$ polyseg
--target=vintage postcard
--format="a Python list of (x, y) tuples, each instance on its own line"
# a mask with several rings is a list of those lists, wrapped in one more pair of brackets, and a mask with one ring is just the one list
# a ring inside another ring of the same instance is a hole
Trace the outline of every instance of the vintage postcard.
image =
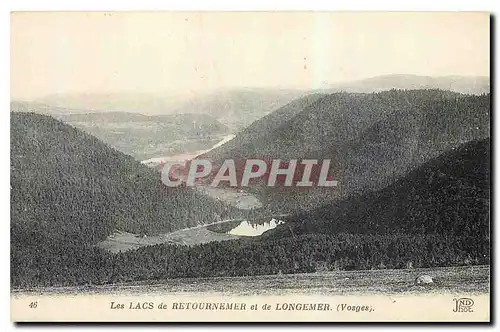
[(490, 14), (485, 12), (12, 12), (11, 18), (10, 191), (10, 228), (11, 320), (15, 322), (490, 322), (490, 221), (491, 169)]

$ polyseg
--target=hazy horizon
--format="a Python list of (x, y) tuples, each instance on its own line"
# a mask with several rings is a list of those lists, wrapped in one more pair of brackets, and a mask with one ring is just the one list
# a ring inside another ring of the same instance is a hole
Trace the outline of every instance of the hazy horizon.
[(35, 99), (55, 94), (110, 93), (170, 94), (186, 96), (225, 90), (252, 89), (287, 89), (310, 90), (325, 88), (330, 85), (392, 74), (431, 76), (490, 76), (490, 30), (488, 13), (397, 13), (259, 12), (221, 12), (79, 13), (12, 13), (11, 18), (11, 98), (21, 100)]
[(11, 96), (11, 101), (35, 101), (56, 96), (79, 96), (88, 94), (89, 95), (112, 95), (127, 94), (146, 95), (157, 96), (161, 95), (181, 99), (190, 98), (196, 95), (209, 95), (211, 94), (235, 91), (254, 91), (261, 90), (276, 91), (280, 90), (287, 91), (296, 91), (300, 92), (317, 91), (334, 87), (337, 85), (352, 83), (387, 76), (416, 76), (438, 78), (450, 78), (455, 76), (465, 78), (490, 78), (490, 75), (482, 75), (478, 76), (466, 75), (454, 75), (430, 76), (414, 74), (398, 73), (392, 74), (385, 74), (361, 78), (358, 80), (352, 80), (336, 82), (329, 82), (319, 88), (310, 88), (312, 89), (294, 87), (272, 86), (243, 86), (239, 87), (233, 86), (221, 87), (211, 90), (204, 90), (200, 92), (193, 91), (193, 93), (178, 93), (175, 91), (158, 91), (154, 92), (142, 91), (123, 90), (107, 91), (103, 92), (95, 91), (75, 91), (59, 93), (54, 93), (46, 94), (34, 97), (20, 97)]

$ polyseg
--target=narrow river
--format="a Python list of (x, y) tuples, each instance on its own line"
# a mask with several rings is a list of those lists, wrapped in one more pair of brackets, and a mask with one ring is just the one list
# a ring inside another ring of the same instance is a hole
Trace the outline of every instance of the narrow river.
[(191, 160), (198, 156), (208, 152), (220, 146), (233, 139), (235, 136), (234, 134), (230, 134), (225, 136), (217, 143), (210, 148), (211, 149), (187, 152), (180, 154), (169, 156), (154, 157), (146, 160), (141, 161), (141, 163), (151, 167), (157, 166), (163, 162), (171, 162), (173, 161), (178, 162), (182, 162), (186, 161)]

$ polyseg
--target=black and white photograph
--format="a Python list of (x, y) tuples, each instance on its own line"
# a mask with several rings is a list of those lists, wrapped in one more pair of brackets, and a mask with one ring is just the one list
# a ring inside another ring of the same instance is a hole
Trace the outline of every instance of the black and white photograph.
[(491, 175), (492, 171), (490, 54), (491, 14), (486, 12), (277, 12), (158, 11), (144, 12), (15, 12), (10, 13), (10, 302), (12, 322), (490, 322), (491, 246)]

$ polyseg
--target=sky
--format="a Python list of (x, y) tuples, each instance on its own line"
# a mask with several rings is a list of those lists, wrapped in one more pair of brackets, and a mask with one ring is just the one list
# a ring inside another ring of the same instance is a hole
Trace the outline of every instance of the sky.
[(406, 13), (248, 12), (244, 13), (218, 12), (114, 12), (110, 13), (19, 12), (11, 14), (11, 98), (33, 99), (51, 94), (124, 92), (193, 94), (231, 88), (251, 87), (312, 89), (324, 87), (328, 84), (361, 79), (386, 74), (413, 74), (433, 76), (459, 75), (490, 76), (490, 39), (489, 15), (484, 13)]

